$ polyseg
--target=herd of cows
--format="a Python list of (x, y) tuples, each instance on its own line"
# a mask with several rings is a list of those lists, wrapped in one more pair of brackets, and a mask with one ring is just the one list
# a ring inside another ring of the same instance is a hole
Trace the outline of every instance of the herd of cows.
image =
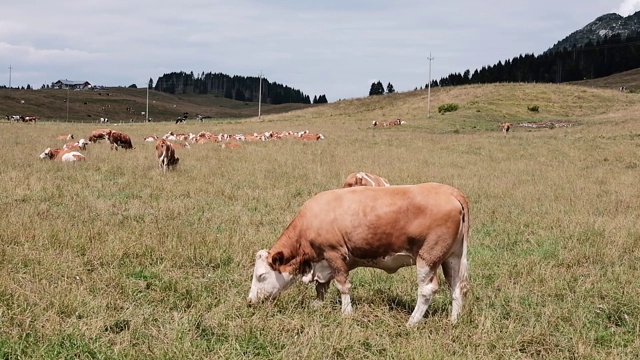
[[(377, 268), (391, 274), (404, 267), (417, 265), (418, 296), (416, 305), (406, 325), (415, 326), (423, 317), (435, 293), (439, 288), (437, 272), (441, 267), (452, 296), (451, 322), (456, 322), (460, 314), (468, 288), (467, 248), (469, 232), (469, 204), (467, 198), (457, 189), (448, 185), (435, 183), (391, 186), (388, 180), (375, 174), (358, 172), (348, 175), (341, 188), (319, 193), (306, 201), (271, 248), (259, 250), (256, 254), (251, 285), (247, 301), (251, 305), (275, 298), (297, 280), (315, 285), (316, 293), (315, 305), (321, 304), (333, 279), (340, 294), (342, 315), (349, 315), (353, 312), (350, 294), (349, 271), (359, 267)], [(144, 142), (154, 142), (159, 167), (164, 173), (179, 164), (175, 147), (214, 142), (233, 149), (245, 141), (263, 141), (292, 138), (317, 141), (325, 138), (320, 134), (287, 131), (280, 133), (270, 131), (245, 135), (212, 134), (206, 131), (196, 134), (178, 134), (170, 132), (161, 137), (153, 135), (144, 138)], [(57, 140), (68, 141), (62, 148), (47, 148), (39, 158), (70, 162), (86, 160), (81, 152), (90, 144), (106, 140), (112, 150), (134, 149), (131, 137), (123, 132), (107, 129), (96, 129), (87, 138), (74, 142), (73, 134), (58, 136)]]
[[(317, 141), (325, 138), (322, 134), (311, 133), (306, 130), (301, 132), (285, 131), (281, 133), (272, 131), (265, 132), (260, 134), (256, 133), (246, 135), (242, 134), (231, 135), (222, 133), (217, 135), (203, 131), (197, 134), (175, 133), (171, 131), (160, 138), (156, 135), (147, 136), (142, 139), (146, 142), (156, 142), (156, 151), (160, 169), (164, 172), (176, 166), (180, 162), (175, 153), (175, 148), (190, 148), (189, 143), (198, 144), (209, 142), (220, 143), (222, 147), (233, 149), (241, 147), (241, 142), (250, 141), (264, 141), (282, 139), (298, 139), (306, 141)], [(84, 160), (87, 158), (79, 151), (86, 150), (87, 145), (105, 140), (110, 144), (111, 151), (121, 148), (127, 150), (134, 149), (131, 137), (125, 133), (106, 128), (93, 130), (85, 141), (84, 137), (77, 142), (68, 142), (61, 148), (47, 148), (40, 154), (39, 158), (71, 162)], [(74, 134), (57, 136), (57, 140), (74, 140)]]

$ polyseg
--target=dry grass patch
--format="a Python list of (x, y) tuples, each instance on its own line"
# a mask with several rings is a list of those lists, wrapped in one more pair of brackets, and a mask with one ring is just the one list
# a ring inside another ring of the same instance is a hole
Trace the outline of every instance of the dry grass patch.
[[(0, 141), (5, 144), (0, 175), (0, 265), (0, 358), (43, 358), (87, 357), (108, 358), (379, 358), (638, 358), (640, 305), (636, 290), (640, 288), (640, 227), (635, 218), (639, 207), (637, 123), (633, 121), (636, 106), (603, 90), (588, 93), (583, 108), (598, 100), (607, 107), (587, 116), (574, 104), (551, 99), (559, 108), (553, 116), (581, 117), (580, 127), (534, 131), (518, 129), (506, 136), (489, 126), (505, 113), (515, 117), (530, 103), (484, 102), (491, 89), (503, 91), (501, 86), (470, 89), (459, 97), (460, 111), (426, 120), (422, 100), (407, 94), (375, 100), (351, 100), (302, 112), (249, 121), (212, 124), (153, 124), (123, 125), (118, 129), (132, 135), (135, 151), (109, 151), (107, 143), (89, 145), (85, 163), (69, 164), (39, 160), (36, 156), (62, 133), (87, 134), (96, 126), (77, 124), (0, 124)], [(422, 324), (413, 330), (404, 326), (416, 300), (415, 268), (403, 269), (393, 276), (363, 268), (352, 272), (354, 317), (341, 318), (338, 293), (333, 288), (324, 307), (312, 308), (313, 288), (297, 284), (272, 303), (250, 308), (245, 304), (255, 252), (272, 244), (304, 201), (320, 191), (337, 188), (352, 171), (369, 171), (388, 178), (392, 185), (436, 181), (459, 187), (470, 199), (472, 219), (470, 251), (471, 293), (458, 325), (449, 324), (450, 300), (444, 281)], [(179, 130), (185, 132), (241, 133), (308, 129), (326, 135), (322, 142), (281, 141), (248, 143), (240, 150), (223, 149), (211, 143), (178, 150), (180, 164), (175, 172), (160, 174), (152, 144), (141, 142), (143, 136)], [(370, 129), (371, 116), (392, 113), (410, 123), (394, 129)], [(556, 97), (574, 97), (574, 87), (542, 86)], [(497, 110), (486, 120), (473, 120), (474, 106)], [(518, 93), (521, 84), (503, 90)], [(435, 99), (448, 101), (443, 91)], [(527, 91), (540, 95), (537, 85)]]

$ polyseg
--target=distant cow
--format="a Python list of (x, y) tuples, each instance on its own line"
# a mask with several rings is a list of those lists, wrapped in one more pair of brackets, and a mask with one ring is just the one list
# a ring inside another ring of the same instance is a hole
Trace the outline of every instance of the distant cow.
[(44, 152), (39, 155), (40, 159), (48, 158), (51, 160), (56, 160), (66, 162), (80, 161), (85, 160), (85, 156), (77, 151), (60, 149), (60, 148), (55, 149), (47, 148)]
[(99, 129), (92, 131), (88, 138), (88, 142), (95, 143), (100, 140), (107, 139), (110, 134), (111, 134), (112, 130), (110, 129)]
[(234, 143), (232, 142), (230, 143), (226, 143), (221, 145), (222, 148), (237, 149), (242, 147), (242, 145), (238, 143)]
[(325, 138), (324, 137), (322, 134), (305, 133), (307, 134), (300, 135), (299, 137), (301, 140), (310, 141), (317, 141)]
[(74, 138), (73, 134), (70, 134), (66, 135), (62, 135), (57, 137), (56, 139), (59, 140), (73, 140)]
[(90, 143), (83, 139), (81, 139), (77, 142), (70, 142), (66, 143), (63, 147), (63, 149), (68, 150), (86, 150), (86, 146)]
[(35, 116), (24, 116), (26, 117), (21, 117), (21, 120), (24, 122), (29, 122), (36, 123), (38, 118)]
[(107, 138), (107, 139), (111, 145), (111, 150), (117, 150), (120, 146), (126, 150), (133, 149), (132, 142), (130, 136), (124, 133), (116, 131), (111, 131)]
[(359, 172), (357, 173), (353, 173), (348, 176), (343, 184), (343, 188), (362, 186), (381, 187), (386, 187), (390, 186), (388, 180), (377, 175), (363, 172)]
[(173, 146), (170, 142), (165, 139), (159, 139), (156, 143), (156, 154), (158, 159), (159, 165), (163, 172), (165, 172), (170, 169), (176, 166), (179, 162), (179, 158), (175, 154), (175, 150)]
[(154, 142), (158, 139), (157, 135), (150, 135), (152, 136), (148, 136), (144, 137), (144, 141), (147, 142)]
[(368, 267), (377, 268), (391, 274), (403, 267), (417, 265), (418, 294), (415, 308), (406, 325), (414, 326), (421, 320), (438, 288), (438, 268), (442, 267), (445, 279), (449, 285), (452, 297), (451, 321), (456, 322), (461, 311), (468, 285), (467, 249), (469, 238), (469, 204), (465, 196), (457, 189), (447, 185), (435, 183), (382, 187), (358, 187), (321, 192), (305, 202), (276, 242), (269, 250), (264, 249), (257, 252), (251, 287), (247, 301), (253, 304), (276, 297), (296, 280), (316, 284), (316, 301), (323, 301), (330, 283), (333, 278), (341, 295), (342, 315), (352, 314), (349, 272), (357, 267)]
[(509, 131), (512, 125), (511, 123), (503, 123), (501, 124), (500, 124), (502, 132), (506, 135)]

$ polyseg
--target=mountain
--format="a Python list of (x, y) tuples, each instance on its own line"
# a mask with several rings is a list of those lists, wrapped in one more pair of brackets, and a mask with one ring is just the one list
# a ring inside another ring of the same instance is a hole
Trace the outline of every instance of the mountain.
[(613, 13), (606, 14), (599, 17), (579, 30), (575, 31), (563, 39), (559, 41), (546, 52), (550, 53), (560, 51), (564, 48), (570, 49), (576, 46), (583, 46), (590, 42), (593, 44), (606, 38), (617, 35), (624, 39), (630, 36), (635, 36), (640, 29), (640, 11), (626, 17)]

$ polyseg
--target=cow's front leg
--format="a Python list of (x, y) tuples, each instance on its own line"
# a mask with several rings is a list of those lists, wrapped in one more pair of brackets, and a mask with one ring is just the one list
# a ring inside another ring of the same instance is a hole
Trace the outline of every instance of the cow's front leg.
[(350, 296), (349, 291), (351, 286), (349, 280), (348, 272), (343, 273), (336, 273), (335, 279), (336, 285), (341, 294), (342, 314), (345, 315), (350, 315), (352, 312), (352, 308)]

